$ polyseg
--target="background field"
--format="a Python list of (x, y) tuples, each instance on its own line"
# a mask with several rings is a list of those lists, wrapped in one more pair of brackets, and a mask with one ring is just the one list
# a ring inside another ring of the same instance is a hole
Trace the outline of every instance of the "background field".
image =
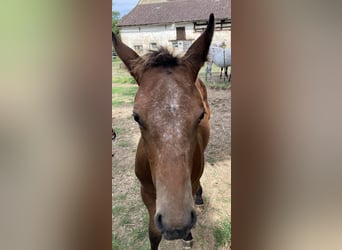
[[(114, 59), (113, 63), (112, 94), (112, 125), (118, 136), (113, 143), (112, 150), (114, 154), (112, 164), (113, 173), (112, 204), (113, 231), (112, 244), (112, 249), (149, 249), (148, 232), (148, 218), (147, 211), (141, 200), (139, 183), (134, 174), (134, 160), (136, 148), (140, 133), (139, 129), (132, 117), (132, 106), (135, 93), (138, 88), (133, 79), (126, 71), (119, 59)], [(203, 192), (205, 207), (203, 211), (198, 211), (198, 222), (193, 230), (194, 242), (193, 249), (229, 249), (231, 229), (230, 223), (231, 187), (231, 149), (230, 136), (231, 126), (230, 83), (225, 83), (219, 79), (219, 68), (213, 65), (213, 82), (207, 82), (209, 102), (212, 114), (211, 121), (211, 134), (209, 144), (205, 153), (206, 161), (205, 169), (202, 179)], [(182, 249), (181, 241), (162, 241), (159, 249)], [(200, 77), (204, 79), (205, 65), (200, 72)]]

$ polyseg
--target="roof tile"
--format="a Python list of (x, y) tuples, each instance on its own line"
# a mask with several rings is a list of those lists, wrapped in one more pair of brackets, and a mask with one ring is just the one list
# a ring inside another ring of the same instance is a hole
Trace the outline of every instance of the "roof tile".
[(177, 22), (200, 21), (207, 21), (210, 13), (214, 13), (216, 19), (231, 19), (231, 0), (174, 0), (172, 1), (147, 4), (139, 4), (130, 12), (122, 18), (118, 25), (119, 26), (133, 26), (137, 25), (160, 24), (164, 24)]

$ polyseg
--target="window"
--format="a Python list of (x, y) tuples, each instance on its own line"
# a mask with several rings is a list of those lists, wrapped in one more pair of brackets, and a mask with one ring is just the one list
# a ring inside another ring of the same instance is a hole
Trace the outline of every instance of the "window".
[(178, 48), (178, 41), (171, 41), (173, 49), (174, 48)]
[(143, 46), (141, 45), (134, 45), (134, 50), (137, 52), (142, 52), (143, 48)]
[[(219, 30), (231, 30), (231, 20), (229, 19), (222, 19), (224, 20), (217, 21), (215, 24), (215, 30), (221, 31)], [(194, 22), (194, 28), (195, 32), (203, 32), (206, 28), (208, 24), (208, 22)]]
[(153, 42), (154, 43), (150, 43), (150, 49), (157, 49), (157, 43)]
[(179, 40), (186, 40), (185, 27), (177, 27), (176, 30), (176, 39)]

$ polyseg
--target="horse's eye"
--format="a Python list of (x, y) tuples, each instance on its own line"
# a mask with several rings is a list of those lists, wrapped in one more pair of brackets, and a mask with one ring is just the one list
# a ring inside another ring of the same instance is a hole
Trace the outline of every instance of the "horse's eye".
[(133, 112), (133, 115), (132, 115), (134, 119), (139, 125), (141, 127), (142, 127), (142, 123), (139, 115), (138, 114)]
[(139, 123), (140, 122), (140, 118), (138, 114), (134, 113), (132, 114), (134, 115), (132, 115), (135, 121)]
[(199, 118), (198, 117), (198, 122), (199, 124), (204, 117), (205, 113), (206, 112), (202, 112)]

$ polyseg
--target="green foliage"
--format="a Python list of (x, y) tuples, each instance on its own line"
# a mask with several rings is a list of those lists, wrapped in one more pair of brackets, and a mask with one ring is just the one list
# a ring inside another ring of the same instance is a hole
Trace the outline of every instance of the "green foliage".
[(117, 25), (120, 19), (119, 16), (120, 18), (120, 13), (117, 11), (112, 11), (112, 30), (115, 34), (119, 35), (119, 27), (118, 29)]

